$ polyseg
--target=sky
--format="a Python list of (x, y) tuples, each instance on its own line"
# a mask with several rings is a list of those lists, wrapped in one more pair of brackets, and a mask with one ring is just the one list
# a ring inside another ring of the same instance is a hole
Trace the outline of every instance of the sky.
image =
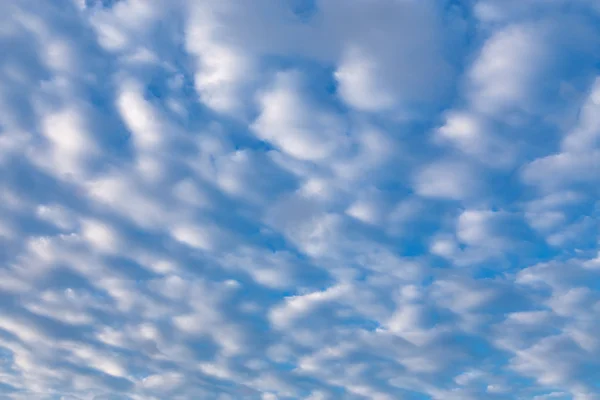
[(0, 400), (600, 400), (600, 1), (591, 0), (0, 0)]

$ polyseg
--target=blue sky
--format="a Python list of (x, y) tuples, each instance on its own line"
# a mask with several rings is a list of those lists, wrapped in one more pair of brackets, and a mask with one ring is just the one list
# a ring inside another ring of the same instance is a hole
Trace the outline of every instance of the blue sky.
[(45, 1), (13, 0), (0, 3), (0, 400), (126, 400), (193, 399), (220, 400), (599, 400), (600, 388), (600, 3), (596, 0), (64, 0)]

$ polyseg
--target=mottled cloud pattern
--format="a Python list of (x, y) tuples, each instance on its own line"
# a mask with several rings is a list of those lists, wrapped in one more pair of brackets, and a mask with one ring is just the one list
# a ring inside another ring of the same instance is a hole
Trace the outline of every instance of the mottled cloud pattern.
[(0, 400), (160, 400), (164, 399), (249, 400), (600, 400), (600, 2), (593, 0), (7, 0), (0, 3)]

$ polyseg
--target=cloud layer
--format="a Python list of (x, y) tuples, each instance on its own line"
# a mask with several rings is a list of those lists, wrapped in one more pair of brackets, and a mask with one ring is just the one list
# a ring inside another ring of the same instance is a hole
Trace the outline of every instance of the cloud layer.
[(0, 399), (125, 400), (179, 399), (432, 400), (528, 399), (600, 400), (600, 190), (600, 8), (595, 0), (446, 0), (256, 0), (63, 0), (40, 2), (17, 0), (0, 3), (0, 334)]

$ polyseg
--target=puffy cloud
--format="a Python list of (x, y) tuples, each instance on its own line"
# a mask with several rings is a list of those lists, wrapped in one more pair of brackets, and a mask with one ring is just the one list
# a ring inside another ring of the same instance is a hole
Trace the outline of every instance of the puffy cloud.
[(504, 111), (508, 107), (524, 104), (526, 108), (532, 99), (528, 98), (530, 88), (537, 86), (534, 79), (539, 74), (538, 67), (546, 65), (545, 42), (539, 37), (541, 34), (540, 29), (534, 26), (511, 26), (494, 34), (484, 45), (478, 58), (470, 71), (470, 81), (473, 88), (473, 103), (484, 111), (499, 112)]
[(567, 134), (563, 141), (563, 147), (568, 151), (585, 151), (591, 148), (598, 148), (600, 145), (598, 141), (600, 137), (600, 121), (598, 117), (598, 113), (600, 106), (600, 78), (597, 78), (592, 86), (587, 99), (581, 108), (580, 112), (579, 123), (572, 131)]
[(599, 10), (594, 1), (459, 1), (367, 0), (289, 1), (55, 1), (35, 6), (21, 0), (0, 3), (0, 94), (0, 397), (14, 399), (307, 399), (422, 399), (596, 399), (600, 365), (598, 274), (600, 270), (598, 180), (600, 176), (597, 58)]
[(335, 113), (324, 110), (320, 106), (313, 104), (302, 95), (302, 86), (301, 77), (297, 72), (278, 73), (274, 80), (273, 86), (260, 96), (261, 112), (253, 126), (260, 138), (271, 143), (285, 153), (300, 160), (318, 161), (332, 156), (336, 150), (343, 149), (345, 140), (344, 124)]
[(504, 167), (509, 166), (513, 163), (516, 156), (516, 150), (514, 145), (507, 140), (503, 139), (497, 132), (499, 129), (487, 121), (480, 115), (466, 111), (458, 111), (447, 114), (445, 122), (437, 131), (433, 140), (441, 144), (449, 143), (467, 155), (473, 157), (485, 165), (493, 167)]
[(418, 107), (432, 107), (446, 94), (451, 85), (453, 70), (450, 59), (443, 49), (450, 37), (460, 34), (447, 26), (434, 2), (397, 2), (377, 1), (371, 4), (360, 0), (350, 2), (342, 8), (340, 2), (322, 2), (323, 14), (345, 34), (341, 56), (334, 75), (339, 85), (339, 94), (346, 103), (359, 110), (368, 111), (397, 111), (408, 116), (418, 113)]
[(209, 107), (219, 112), (235, 114), (243, 110), (244, 88), (253, 80), (252, 75), (257, 73), (255, 65), (256, 61), (242, 47), (228, 42), (223, 30), (222, 20), (235, 11), (235, 6), (233, 2), (226, 1), (219, 4), (198, 3), (191, 6), (191, 12), (186, 16), (187, 22), (185, 37), (185, 45), (190, 54), (196, 57), (197, 68), (194, 75), (194, 84), (201, 100)]
[(476, 194), (481, 185), (480, 180), (475, 169), (462, 161), (446, 160), (435, 162), (422, 168), (416, 175), (414, 181), (414, 186), (415, 192), (421, 196), (427, 197), (456, 200), (466, 199)]

